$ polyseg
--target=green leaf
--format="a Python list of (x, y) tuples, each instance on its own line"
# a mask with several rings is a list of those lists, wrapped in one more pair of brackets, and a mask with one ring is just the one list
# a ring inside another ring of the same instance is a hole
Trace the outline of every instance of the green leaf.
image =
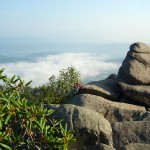
[(32, 80), (30, 81), (24, 85), (26, 86), (30, 85), (32, 82)]
[(0, 117), (0, 129), (2, 129), (2, 119)]
[(15, 74), (11, 79), (10, 82), (13, 83), (16, 76)]
[(11, 116), (12, 115), (8, 114), (5, 120), (4, 124), (7, 124), (11, 117)]
[(19, 105), (17, 101), (11, 100), (11, 102), (14, 106), (19, 107)]
[(22, 99), (22, 105), (24, 109), (26, 106), (27, 100), (26, 99)]
[(41, 129), (41, 125), (37, 119), (38, 118), (34, 119), (34, 121), (39, 128)]
[(4, 72), (5, 68), (1, 68), (3, 69), (0, 69), (0, 74), (2, 74)]
[(13, 85), (14, 84), (19, 80), (17, 77), (17, 79), (13, 81)]
[(45, 129), (45, 136), (47, 136), (48, 130), (50, 127), (51, 126), (46, 126)]
[(65, 131), (67, 134), (67, 124), (65, 124)]
[(1, 143), (0, 144), (0, 145), (8, 150), (12, 150), (12, 148), (5, 144)]
[(6, 84), (10, 81), (9, 80), (7, 77), (4, 77), (3, 80)]

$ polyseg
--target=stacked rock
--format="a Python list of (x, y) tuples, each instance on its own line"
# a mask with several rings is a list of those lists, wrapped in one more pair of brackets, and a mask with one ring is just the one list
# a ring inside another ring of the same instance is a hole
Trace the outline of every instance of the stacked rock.
[[(129, 51), (119, 70), (118, 75), (113, 74), (104, 80), (97, 81), (93, 81), (85, 85), (67, 102), (69, 104), (64, 104), (54, 105), (56, 104), (47, 105), (46, 109), (51, 109), (55, 110), (51, 117), (53, 117), (58, 120), (63, 119), (67, 123), (74, 135), (77, 140), (75, 143), (69, 145), (69, 149), (76, 150), (107, 150), (134, 150), (150, 150), (150, 112), (146, 111), (146, 108), (150, 108), (150, 48), (148, 45), (141, 43), (135, 43), (130, 46)], [(117, 87), (119, 83), (120, 87)]]
[(146, 106), (150, 106), (150, 47), (147, 45), (143, 43), (138, 42), (131, 45), (126, 57), (121, 66), (118, 72), (118, 76), (117, 78), (120, 86), (124, 94), (129, 97), (135, 100), (136, 101), (143, 102), (141, 103), (148, 105)]

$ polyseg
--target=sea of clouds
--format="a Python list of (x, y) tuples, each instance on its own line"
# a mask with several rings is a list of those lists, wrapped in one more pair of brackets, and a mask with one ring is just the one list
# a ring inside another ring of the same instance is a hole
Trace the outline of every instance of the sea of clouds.
[(62, 53), (54, 55), (49, 55), (45, 57), (40, 57), (36, 58), (36, 61), (30, 62), (26, 61), (22, 61), (11, 63), (0, 64), (0, 68), (6, 68), (5, 73), (9, 76), (11, 76), (15, 74), (18, 75), (26, 81), (26, 82), (31, 80), (33, 81), (31, 85), (33, 87), (42, 85), (47, 83), (49, 78), (52, 74), (57, 76), (59, 74), (59, 70), (69, 68), (67, 67), (72, 66), (76, 68), (76, 70), (80, 72), (81, 76), (81, 78), (84, 84), (88, 82), (97, 80), (101, 80), (105, 78), (112, 73), (117, 73), (118, 69), (121, 64), (120, 62), (111, 61), (111, 58), (107, 56), (89, 53), (82, 53), (78, 52), (80, 53)]

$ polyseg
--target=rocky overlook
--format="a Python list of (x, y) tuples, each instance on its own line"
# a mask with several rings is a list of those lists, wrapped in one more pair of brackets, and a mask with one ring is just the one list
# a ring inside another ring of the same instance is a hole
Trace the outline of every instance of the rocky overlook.
[(75, 137), (77, 141), (69, 146), (71, 150), (137, 150), (150, 150), (150, 114), (149, 110), (150, 106), (150, 47), (143, 43), (138, 42), (131, 45), (126, 57), (121, 66), (119, 70), (117, 75), (111, 75), (104, 80), (98, 81), (93, 81), (84, 86), (67, 104), (59, 105), (50, 105), (46, 107), (55, 109), (54, 117), (58, 119), (63, 118), (67, 122)]

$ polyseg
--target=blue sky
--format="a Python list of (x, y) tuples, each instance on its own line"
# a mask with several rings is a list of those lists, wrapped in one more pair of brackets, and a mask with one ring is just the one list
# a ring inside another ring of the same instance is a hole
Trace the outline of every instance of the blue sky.
[(50, 41), (57, 42), (61, 41), (64, 42), (70, 42), (74, 41), (78, 42), (99, 43), (131, 43), (136, 41), (149, 42), (150, 30), (150, 10), (149, 8), (150, 4), (150, 0), (84, 0), (4, 0), (0, 2), (0, 37), (2, 38), (6, 37), (17, 38), (23, 38), (46, 39)]
[[(33, 86), (37, 86), (47, 82), (49, 77), (53, 74), (57, 75), (59, 70), (66, 68), (71, 65), (75, 66), (76, 69), (81, 72), (82, 81), (88, 81), (104, 79), (111, 73), (116, 73), (127, 52), (129, 49), (129, 45), (135, 42), (139, 41), (150, 44), (150, 0), (0, 0), (0, 55), (18, 57), (27, 56), (34, 57), (35, 52), (38, 56), (38, 60), (31, 62), (25, 61), (11, 62), (4, 64), (0, 64), (0, 68), (6, 68), (6, 73), (10, 75), (17, 74), (27, 81), (34, 79)], [(42, 52), (51, 52), (46, 54), (46, 57), (41, 57)], [(58, 52), (64, 52), (52, 55), (51, 51)], [(9, 58), (5, 57), (4, 58), (9, 60)]]

